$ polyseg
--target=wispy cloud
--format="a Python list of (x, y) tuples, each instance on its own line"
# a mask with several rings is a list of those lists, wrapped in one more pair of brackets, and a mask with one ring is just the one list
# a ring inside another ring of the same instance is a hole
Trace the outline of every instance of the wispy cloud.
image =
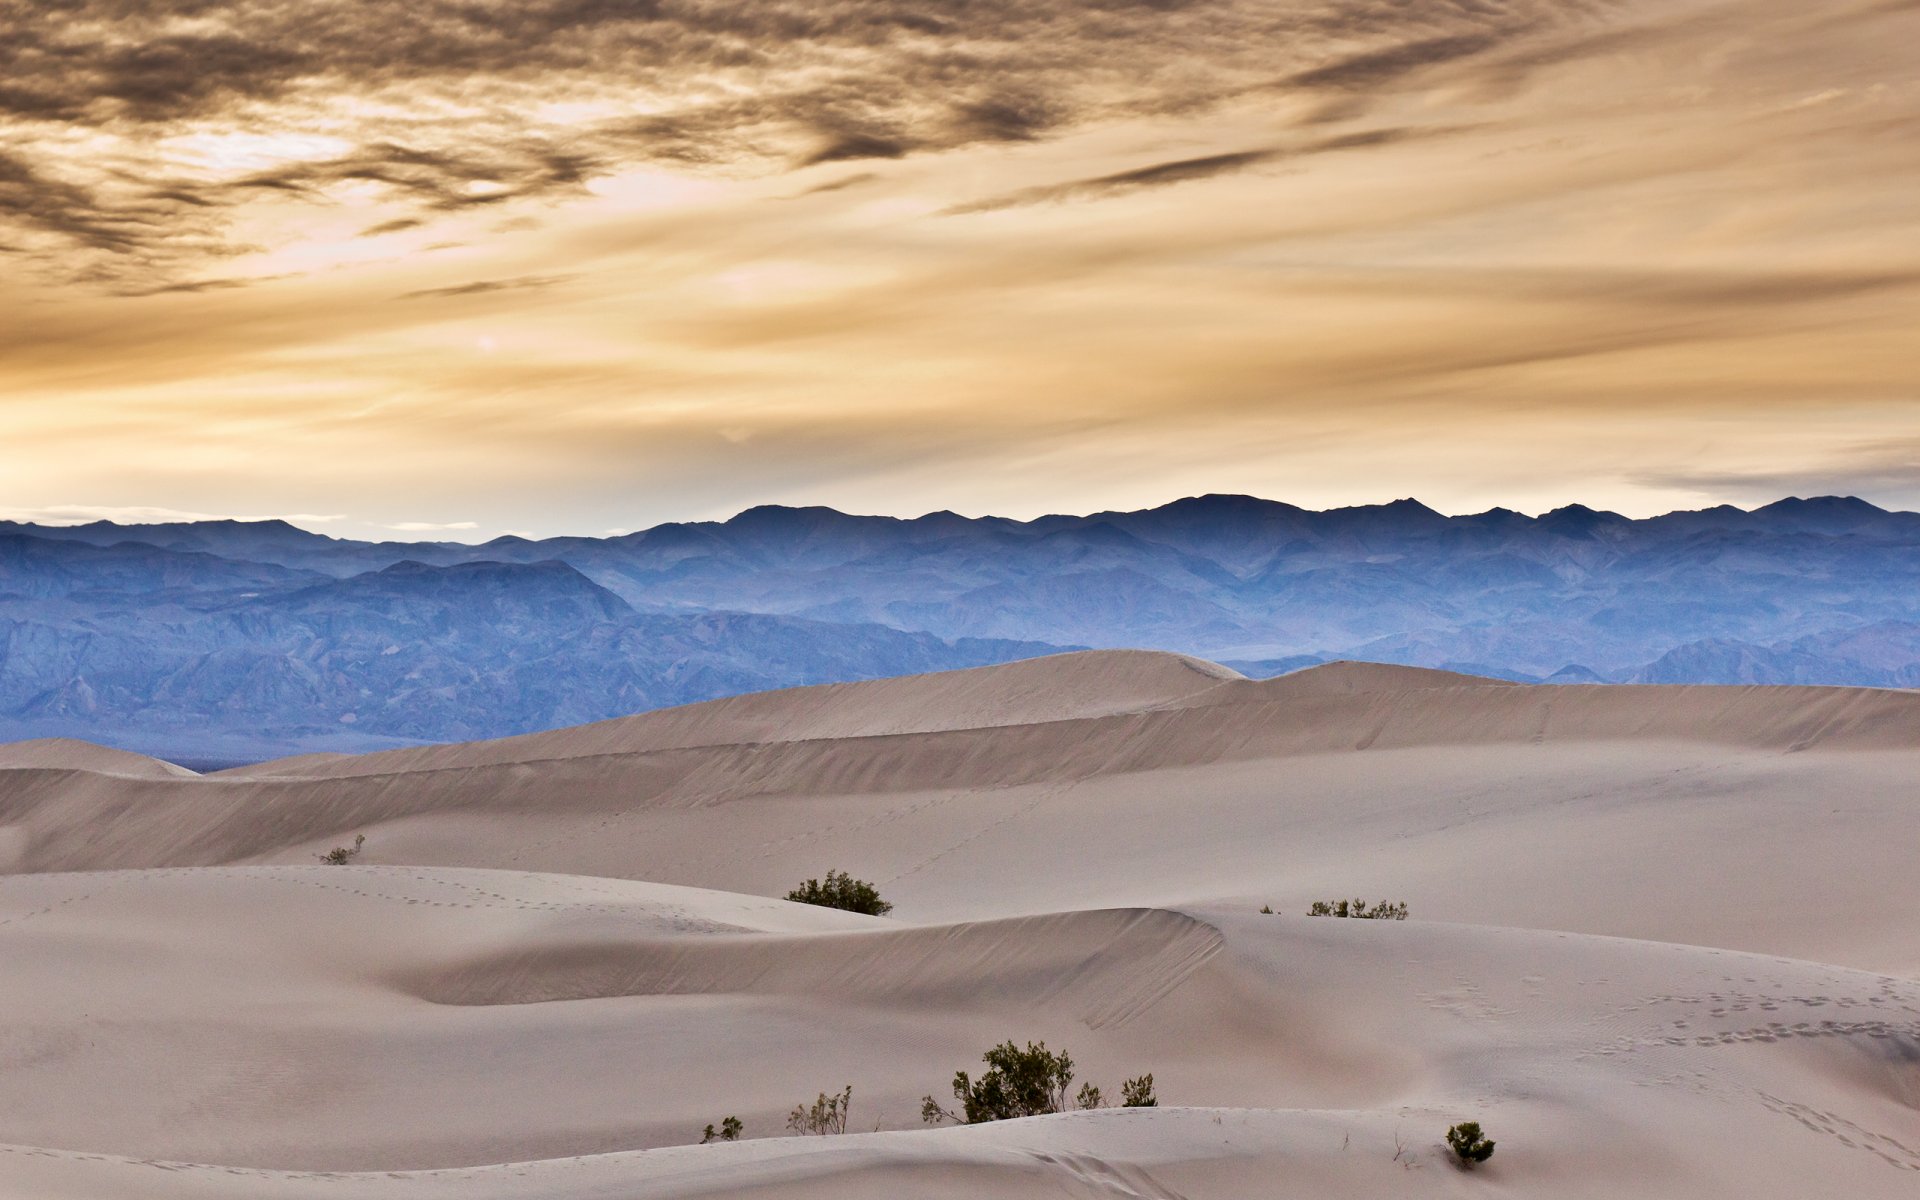
[(103, 521), (118, 524), (156, 524), (224, 520), (248, 522), (280, 520), (299, 525), (325, 524), (348, 519), (346, 514), (291, 513), (260, 515), (241, 515), (180, 510), (162, 507), (69, 504), (28, 507), (0, 507), (0, 519), (19, 522), (55, 526), (77, 525)]
[(402, 521), (381, 524), (380, 528), (404, 532), (434, 532), (475, 530), (479, 528), (479, 523), (472, 521), (442, 522)]
[(568, 275), (550, 275), (546, 276), (525, 276), (503, 279), (478, 280), (460, 284), (421, 289), (405, 293), (399, 299), (447, 298), (468, 296), (510, 291), (540, 290), (550, 288), (566, 282), (575, 277)]
[(1820, 454), (1815, 461), (1782, 463), (1765, 467), (1669, 469), (1636, 474), (1635, 481), (1653, 487), (1680, 489), (1714, 497), (1732, 497), (1754, 502), (1768, 502), (1781, 496), (1855, 495), (1891, 504), (1920, 503), (1920, 437), (1900, 437), (1887, 440), (1860, 442)]
[(1458, 131), (1447, 127), (1415, 128), (1370, 129), (1281, 145), (1163, 161), (1103, 175), (1038, 186), (944, 209), (950, 215), (988, 212), (1017, 206), (1117, 194), (1166, 186), (1235, 173), (1280, 161), (1334, 152), (1385, 146), (1402, 141), (1440, 136)]

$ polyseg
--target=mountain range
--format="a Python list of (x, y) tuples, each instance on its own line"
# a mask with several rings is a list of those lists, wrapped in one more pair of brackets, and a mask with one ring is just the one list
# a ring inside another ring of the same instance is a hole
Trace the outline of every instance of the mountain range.
[(1920, 687), (1920, 514), (1887, 511), (1853, 497), (1792, 498), (1749, 511), (1728, 505), (1637, 520), (1576, 505), (1533, 517), (1502, 509), (1449, 517), (1413, 501), (1321, 511), (1245, 496), (1207, 495), (1141, 511), (1017, 520), (938, 513), (911, 519), (849, 515), (826, 508), (757, 507), (724, 522), (673, 523), (618, 537), (499, 538), (482, 544), (360, 541), (327, 537), (278, 521), (53, 526), (0, 522), (0, 737), (78, 736), (187, 761), (230, 762), (308, 750), (359, 750), (521, 733), (747, 691), (983, 665), (1077, 648), (1153, 648), (1200, 655), (1262, 677), (1333, 659), (1362, 659), (1549, 682), (1781, 683)]

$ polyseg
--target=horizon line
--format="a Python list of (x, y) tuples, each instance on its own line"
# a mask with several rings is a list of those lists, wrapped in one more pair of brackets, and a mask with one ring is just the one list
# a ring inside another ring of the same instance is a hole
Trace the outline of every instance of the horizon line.
[[(1536, 522), (1561, 513), (1579, 513), (1637, 524), (1675, 516), (1731, 511), (1749, 515), (1784, 505), (1829, 502), (1857, 505), (1888, 516), (1916, 515), (1914, 510), (1886, 508), (1855, 494), (1789, 495), (1749, 508), (1730, 502), (1676, 509), (1637, 518), (1609, 509), (1597, 509), (1576, 501), (1534, 513), (1498, 505), (1474, 512), (1443, 512), (1412, 496), (1378, 502), (1317, 509), (1251, 493), (1209, 492), (1185, 495), (1159, 504), (1130, 509), (1109, 508), (1086, 512), (1050, 512), (1026, 519), (988, 512), (973, 516), (951, 509), (938, 509), (911, 516), (847, 511), (824, 504), (760, 503), (744, 507), (725, 517), (669, 520), (629, 530), (535, 535), (509, 530), (473, 542), (455, 538), (340, 536), (314, 529), (302, 520), (323, 524), (348, 519), (344, 514), (315, 519), (306, 514), (248, 517), (182, 513), (177, 518), (119, 519), (103, 516), (69, 520), (34, 519), (15, 515), (0, 515), (0, 528), (81, 529), (96, 527), (127, 529), (221, 525), (258, 526), (283, 525), (327, 540), (373, 544), (482, 546), (505, 541), (536, 543), (561, 539), (611, 541), (676, 526), (728, 525), (757, 512), (825, 513), (856, 520), (878, 520), (907, 524), (944, 517), (973, 523), (996, 522), (1029, 527), (1043, 522), (1144, 514), (1205, 501), (1248, 501), (1314, 515), (1395, 509), (1417, 509), (1449, 521), (1506, 515)], [(10, 510), (17, 514), (68, 508), (108, 512), (111, 506), (73, 506)], [(370, 523), (398, 534), (428, 534), (437, 529), (408, 529)], [(473, 526), (473, 522), (441, 524), (446, 531)], [(154, 513), (156, 509), (126, 506), (131, 512)]]

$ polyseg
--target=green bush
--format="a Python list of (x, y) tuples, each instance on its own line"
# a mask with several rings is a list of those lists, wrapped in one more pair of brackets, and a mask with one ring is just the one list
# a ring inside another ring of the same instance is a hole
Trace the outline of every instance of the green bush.
[(1073, 1078), (1071, 1055), (1048, 1051), (1044, 1043), (1029, 1043), (1023, 1051), (1010, 1040), (985, 1052), (982, 1059), (989, 1067), (976, 1082), (965, 1071), (957, 1072), (951, 1086), (959, 1111), (944, 1110), (930, 1095), (923, 1100), (922, 1117), (931, 1124), (947, 1118), (971, 1124), (1065, 1111), (1067, 1090)]
[(1157, 1107), (1157, 1100), (1153, 1088), (1153, 1075), (1149, 1073), (1142, 1076), (1124, 1081), (1122, 1087), (1122, 1107)]
[(331, 865), (346, 865), (359, 855), (364, 845), (365, 839), (364, 834), (356, 835), (353, 847), (337, 846), (325, 853), (316, 856), (321, 862)]
[(1408, 916), (1408, 905), (1404, 902), (1393, 903), (1381, 901), (1370, 907), (1362, 898), (1353, 900), (1315, 901), (1310, 908), (1308, 915), (1366, 919), (1405, 920)]
[(840, 1093), (831, 1095), (822, 1092), (811, 1106), (803, 1104), (793, 1109), (786, 1126), (795, 1133), (821, 1135), (845, 1133), (850, 1105), (851, 1086), (849, 1085)]
[(716, 1141), (734, 1141), (739, 1139), (743, 1130), (743, 1124), (736, 1116), (728, 1116), (723, 1120), (717, 1133), (714, 1125), (710, 1124), (705, 1126), (701, 1144), (705, 1144)]
[(1464, 1169), (1470, 1169), (1491, 1157), (1496, 1143), (1485, 1138), (1480, 1123), (1468, 1121), (1457, 1124), (1449, 1128), (1446, 1134), (1446, 1142)]
[[(1029, 1042), (1023, 1050), (1010, 1040), (983, 1054), (988, 1069), (976, 1081), (966, 1071), (956, 1072), (951, 1087), (956, 1107), (948, 1108), (929, 1095), (923, 1098), (922, 1119), (931, 1125), (946, 1121), (970, 1124), (1065, 1112), (1074, 1072), (1070, 1054), (1049, 1052), (1044, 1043)], [(1122, 1090), (1124, 1107), (1156, 1106), (1151, 1074), (1125, 1081)], [(1105, 1102), (1101, 1088), (1087, 1082), (1074, 1096), (1075, 1106), (1083, 1110), (1102, 1107)]]
[(894, 907), (882, 899), (871, 883), (851, 878), (847, 873), (830, 869), (824, 880), (810, 879), (786, 895), (786, 900), (882, 917)]

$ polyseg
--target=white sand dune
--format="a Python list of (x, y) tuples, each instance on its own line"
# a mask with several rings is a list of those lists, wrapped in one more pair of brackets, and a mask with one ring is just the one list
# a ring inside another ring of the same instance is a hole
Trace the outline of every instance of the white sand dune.
[[(1920, 834), (1920, 695), (1845, 689), (1533, 688), (1436, 672), (1342, 664), (1259, 683), (1178, 655), (1094, 653), (940, 676), (774, 693), (494, 743), (284, 763), (201, 777), (46, 744), (0, 749), (0, 983), (0, 1197), (1155, 1197), (1463, 1195), (1732, 1197), (1913, 1196), (1920, 1187), (1920, 875), (1910, 865)], [(1111, 1094), (1124, 1076), (1153, 1071), (1162, 1104), (963, 1128), (921, 1128), (918, 1102), (1002, 1039), (1046, 1039)], [(898, 908), (889, 918), (855, 916), (772, 898), (835, 865), (875, 881)], [(851, 1083), (856, 1134), (786, 1137), (789, 1108)], [(1357, 893), (1408, 900), (1407, 923), (1307, 919), (1308, 900)], [(1482, 1120), (1500, 1147), (1473, 1175), (1449, 1166), (1437, 1138), (1456, 1119)], [(746, 1121), (747, 1141), (698, 1147), (700, 1127), (731, 1113)], [(313, 855), (362, 833), (367, 847), (350, 866), (318, 865)]]

